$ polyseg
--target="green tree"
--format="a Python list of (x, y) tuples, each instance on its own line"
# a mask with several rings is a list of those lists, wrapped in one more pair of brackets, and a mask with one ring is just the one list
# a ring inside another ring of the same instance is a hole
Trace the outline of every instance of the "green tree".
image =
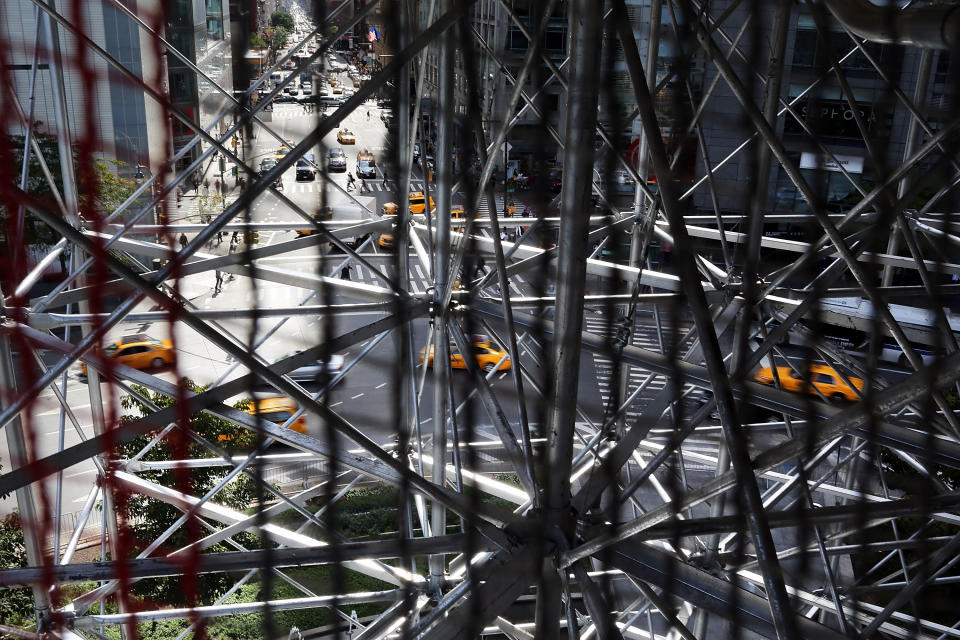
[[(178, 509), (165, 502), (142, 496), (131, 496), (126, 503), (128, 530), (134, 542), (132, 551), (134, 555), (157, 538), (182, 515)], [(190, 416), (190, 428), (206, 440), (234, 450), (251, 450), (257, 436), (252, 432), (203, 411)], [(139, 597), (170, 604), (184, 604), (186, 593), (180, 578), (159, 578), (138, 581), (133, 589)], [(212, 452), (190, 439), (185, 452), (176, 446), (179, 438), (185, 437), (182, 431), (174, 430), (168, 434), (141, 459), (146, 460), (167, 460), (184, 457), (193, 459), (216, 457)], [(213, 502), (238, 510), (248, 509), (255, 497), (254, 480), (241, 474), (217, 494)], [(205, 494), (230, 471), (226, 466), (189, 469), (189, 494), (197, 496)], [(198, 577), (197, 592), (205, 599), (223, 593), (232, 583), (230, 576), (222, 574), (205, 574)], [(121, 424), (149, 415), (152, 410), (133, 396), (127, 395), (120, 398), (123, 409), (135, 411), (137, 415), (125, 415), (120, 418)], [(172, 470), (140, 472), (141, 477), (168, 487), (178, 487), (178, 473)], [(119, 457), (130, 457), (145, 447), (158, 434), (154, 431), (118, 447)], [(182, 527), (164, 542), (164, 549), (171, 551), (189, 544), (188, 528)], [(161, 409), (175, 404), (174, 398), (139, 387), (134, 388)], [(259, 539), (248, 532), (233, 536), (233, 540), (249, 549), (261, 547)], [(236, 550), (227, 544), (219, 544), (208, 548), (206, 552), (221, 552)], [(184, 381), (188, 389), (198, 393), (205, 389), (189, 381)], [(248, 402), (241, 402), (234, 406), (240, 410), (249, 406)], [(201, 528), (200, 535), (206, 535), (206, 530)]]
[[(121, 177), (117, 170), (127, 165), (118, 161), (95, 158), (93, 164), (94, 188), (90, 189), (84, 184), (77, 185), (82, 207), (88, 210), (92, 208), (102, 213), (110, 213), (133, 193), (136, 187), (132, 179)], [(52, 190), (42, 171), (38, 157), (31, 151), (25, 191), (38, 200), (47, 204), (50, 210), (57, 210)], [(58, 192), (62, 194), (63, 186), (57, 137), (37, 132), (33, 137), (36, 141)], [(28, 211), (25, 231), (27, 244), (51, 245), (60, 238), (56, 233)], [(11, 151), (19, 180), (19, 169), (22, 165), (24, 140), (23, 136), (7, 136), (7, 144)], [(8, 213), (5, 206), (0, 202), (0, 224), (4, 223)], [(90, 192), (96, 193), (94, 203), (88, 202)], [(78, 153), (74, 151), (73, 158), (75, 167), (79, 161)]]
[(276, 11), (271, 14), (270, 20), (271, 26), (284, 28), (289, 33), (295, 32), (295, 20), (293, 15), (287, 12), (280, 11)]
[(251, 33), (250, 40), (250, 47), (252, 48), (259, 49), (267, 47), (267, 43), (263, 40), (259, 34), (254, 32), (255, 33)]
[(285, 27), (279, 26), (274, 29), (274, 35), (271, 41), (271, 48), (275, 50), (283, 49), (287, 44), (290, 33)]
[[(7, 568), (28, 567), (26, 549), (22, 525), (18, 514), (14, 513), (0, 519), (0, 567)], [(0, 620), (5, 624), (16, 627), (33, 628), (34, 603), (31, 590), (27, 588), (5, 589), (0, 596)]]

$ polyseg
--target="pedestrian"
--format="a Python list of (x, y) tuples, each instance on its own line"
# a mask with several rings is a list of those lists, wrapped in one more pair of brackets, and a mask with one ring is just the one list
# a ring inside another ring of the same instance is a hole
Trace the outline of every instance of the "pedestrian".
[(367, 111), (367, 119), (370, 120), (371, 118), (371, 113), (369, 109)]
[(215, 273), (216, 282), (215, 285), (215, 294), (220, 293), (222, 288), (223, 282), (223, 275), (220, 270), (216, 270)]
[(348, 264), (342, 268), (340, 275), (341, 279), (347, 280), (351, 280), (350, 273), (352, 267)]
[(235, 230), (232, 234), (230, 242), (231, 246), (239, 243), (239, 232)]
[(202, 195), (207, 196), (209, 193), (209, 185), (210, 187), (209, 179), (204, 179), (203, 183), (204, 189), (204, 194)]
[(351, 172), (348, 172), (347, 181), (347, 191), (351, 191), (354, 187), (355, 180), (354, 177)]
[(387, 176), (385, 170), (381, 170), (382, 178), (382, 188), (385, 189), (387, 188)]
[(530, 205), (526, 205), (524, 209), (524, 217), (530, 217), (531, 213), (531, 209)]
[(221, 190), (221, 184), (218, 178), (215, 182), (215, 190), (218, 196), (220, 194)]
[(217, 246), (219, 246), (222, 242), (223, 231), (219, 230), (216, 235)]
[(361, 176), (360, 181), (360, 191), (361, 193), (366, 191), (366, 185), (365, 178)]
[(186, 233), (181, 233), (180, 237), (179, 238), (179, 243), (181, 247), (181, 249), (185, 249), (185, 248), (187, 244), (187, 238), (185, 234)]

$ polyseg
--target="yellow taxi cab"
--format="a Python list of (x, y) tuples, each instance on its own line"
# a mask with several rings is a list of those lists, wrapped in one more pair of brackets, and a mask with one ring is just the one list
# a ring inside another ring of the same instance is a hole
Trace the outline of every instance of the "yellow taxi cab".
[[(173, 362), (173, 344), (168, 340), (157, 340), (143, 333), (123, 337), (104, 347), (101, 354), (122, 364), (136, 369), (159, 368)], [(85, 363), (81, 363), (81, 375), (87, 376), (87, 368)]]
[(290, 150), (287, 146), (281, 146), (275, 153), (275, 158), (278, 162), (284, 158), (288, 154)]
[(356, 140), (355, 136), (351, 130), (343, 128), (339, 130), (337, 135), (337, 139), (339, 143), (344, 144), (355, 144)]
[(395, 240), (393, 233), (381, 233), (378, 239), (378, 243), (380, 247), (385, 248), (393, 248)]
[[(484, 372), (489, 372), (495, 369), (502, 371), (510, 370), (512, 363), (506, 351), (497, 344), (484, 336), (476, 338), (471, 347), (474, 356), (478, 365)], [(466, 362), (455, 343), (451, 342), (449, 346), (451, 368), (458, 369), (467, 369)], [(432, 368), (434, 359), (434, 346), (431, 344), (426, 364)], [(419, 362), (423, 363), (425, 352), (422, 348), (419, 357)]]
[[(411, 214), (423, 214), (425, 211), (425, 196), (423, 192), (417, 191), (409, 193), (409, 209)], [(432, 197), (430, 199), (430, 208), (432, 212), (435, 208), (435, 203)]]
[[(261, 398), (248, 402), (245, 412), (251, 415), (257, 416), (279, 425), (285, 424), (298, 409), (296, 403), (290, 398), (279, 396), (273, 397)], [(307, 434), (307, 427), (305, 417), (302, 413), (288, 428), (302, 434)], [(226, 434), (222, 434), (217, 437), (219, 443), (228, 443), (234, 438)]]
[(374, 155), (369, 149), (365, 148), (358, 151), (357, 156), (357, 162), (366, 161), (372, 165), (376, 165), (376, 159)]
[[(333, 213), (332, 208), (327, 207), (323, 209), (317, 209), (312, 216), (315, 220), (323, 222), (331, 220), (333, 217)], [(297, 236), (308, 236), (313, 234), (316, 230), (313, 227), (309, 228), (296, 230)]]
[(462, 205), (458, 205), (451, 208), (451, 216), (455, 219), (462, 219), (466, 217), (464, 208)]
[[(862, 392), (864, 382), (861, 378), (847, 376), (847, 378), (856, 389), (856, 391), (843, 381), (839, 374), (831, 367), (825, 365), (811, 364), (805, 375), (803, 371), (797, 371), (787, 366), (777, 366), (777, 376), (782, 387), (786, 390), (794, 392), (805, 393), (819, 397), (820, 393), (827, 399), (855, 401), (859, 400), (858, 392)], [(755, 374), (754, 378), (757, 382), (770, 385), (774, 383), (772, 367), (763, 367)]]
[(392, 202), (388, 202), (381, 206), (381, 216), (393, 216), (397, 215), (399, 207), (396, 203)]
[(332, 87), (332, 93), (335, 94), (343, 94), (343, 87), (338, 85), (336, 85)]

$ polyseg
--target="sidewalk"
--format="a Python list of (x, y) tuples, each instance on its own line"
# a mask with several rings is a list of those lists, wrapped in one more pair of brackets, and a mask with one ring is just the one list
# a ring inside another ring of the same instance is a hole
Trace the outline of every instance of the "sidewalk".
[[(204, 216), (215, 217), (234, 202), (240, 196), (240, 189), (237, 183), (238, 177), (233, 176), (233, 169), (236, 165), (231, 160), (226, 161), (223, 177), (221, 177), (218, 168), (218, 159), (213, 155), (199, 176), (200, 184), (195, 190), (189, 176), (182, 183), (184, 188), (176, 207), (176, 212), (171, 212), (170, 222), (202, 223), (207, 221)], [(216, 187), (218, 180), (220, 184), (219, 193)], [(209, 183), (205, 188), (204, 182)]]

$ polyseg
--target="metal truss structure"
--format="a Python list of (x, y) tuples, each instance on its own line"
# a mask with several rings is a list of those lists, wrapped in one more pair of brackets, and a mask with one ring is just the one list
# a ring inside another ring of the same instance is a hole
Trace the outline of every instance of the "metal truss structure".
[[(54, 43), (67, 34), (83, 55), (36, 49), (36, 60), (63, 82), (62, 66), (95, 57), (196, 134), (204, 152), (178, 174), (175, 155), (115, 211), (99, 211), (89, 196), (89, 146), (75, 156), (68, 135), (60, 135), (61, 180), (55, 181), (41, 155), (42, 177), (12, 167), (2, 180), (10, 258), (3, 274), (4, 315), (0, 340), (1, 422), (10, 455), (0, 475), (0, 494), (16, 494), (29, 560), (27, 568), (0, 567), (0, 588), (31, 587), (39, 630), (0, 628), (13, 637), (134, 637), (136, 624), (179, 617), (190, 622), (182, 638), (219, 616), (324, 608), (342, 617), (327, 633), (354, 637), (661, 638), (947, 638), (960, 636), (957, 608), (934, 606), (955, 597), (960, 551), (960, 420), (955, 413), (960, 363), (950, 305), (956, 296), (958, 231), (950, 213), (958, 180), (958, 117), (930, 120), (927, 83), (936, 56), (956, 53), (960, 5), (950, 3), (879, 7), (865, 0), (653, 3), (640, 42), (626, 2), (536, 1), (521, 16), (508, 0), (497, 7), (531, 44), (518, 64), (471, 26), (473, 1), (368, 2), (345, 20), (350, 30), (381, 8), (394, 33), (390, 61), (266, 173), (244, 163), (229, 141), (252, 126), (283, 143), (251, 98), (270, 75), (299, 53), (301, 42), (244, 92), (223, 92), (234, 108), (206, 129), (169, 103), (159, 85), (139, 78), (92, 39), (55, 2), (32, 0)], [(320, 222), (271, 185), (369, 98), (389, 92), (396, 107), (391, 147), (399, 207), (394, 219), (366, 209), (360, 219)], [(130, 320), (186, 327), (232, 361), (236, 372), (199, 391), (114, 362), (95, 349), (112, 329)], [(535, 215), (506, 220), (493, 202), (504, 185), (493, 175), (512, 126), (530, 116), (539, 121), (541, 148), (556, 146), (563, 168), (562, 190), (554, 196), (536, 171), (528, 194)], [(152, 224), (155, 212), (169, 210), (178, 187), (216, 152), (236, 163), (248, 178), (242, 195), (203, 225)], [(349, 488), (370, 480), (398, 487), (400, 532), (383, 540), (346, 540), (329, 514), (304, 507), (314, 496), (333, 506)], [(182, 278), (218, 270), (259, 285), (308, 290), (299, 307), (197, 308), (178, 293)], [(317, 594), (301, 584), (302, 597), (231, 604), (226, 598), (248, 580), (290, 581), (289, 568), (328, 564), (383, 581), (380, 592)], [(388, 358), (394, 405), (381, 408), (384, 439), (330, 404), (329, 396), (371, 353)], [(434, 213), (411, 214), (408, 197), (430, 51), (437, 61)], [(807, 117), (826, 86), (837, 86), (874, 172), (870, 183), (845, 169), (820, 121)], [(186, 586), (211, 573), (237, 580), (226, 595), (177, 608), (130, 598), (134, 581), (173, 574)], [(303, 434), (252, 415), (226, 402), (263, 384), (322, 419), (322, 430)], [(787, 96), (785, 49), (797, 11), (811, 16), (822, 60), (801, 94)], [(904, 123), (879, 132), (865, 119), (843, 61), (855, 55), (878, 77), (887, 108)], [(156, 541), (126, 538), (129, 497), (142, 495), (174, 506), (184, 514)], [(830, 209), (822, 172), (806, 173), (783, 139), (788, 125), (805, 150), (831, 158), (855, 196), (840, 213)], [(273, 441), (294, 447), (285, 458), (323, 463), (323, 478), (293, 495), (279, 491), (263, 474), (276, 455)], [(259, 351), (265, 338), (300, 316), (320, 319), (313, 347), (274, 363)], [(238, 456), (191, 430), (190, 416), (202, 411), (256, 433), (255, 450)], [(64, 471), (91, 462), (98, 472), (71, 534), (60, 540)], [(219, 232), (303, 228), (314, 234), (219, 256), (204, 250)], [(860, 401), (841, 404), (808, 381), (816, 397), (781, 389), (813, 361), (828, 363)], [(470, 353), (477, 332), (502, 343), (513, 366), (501, 381), (497, 365), (452, 373), (449, 350)], [(41, 220), (62, 237), (41, 265), (29, 270), (16, 257), (25, 217)], [(51, 389), (59, 400), (61, 445), (55, 453), (36, 456), (37, 397)], [(214, 467), (226, 472), (205, 495), (152, 481), (145, 470)], [(491, 61), (507, 78), (506, 118), (481, 118), (479, 68)], [(27, 129), (24, 156), (40, 154), (30, 129), (29, 100), (4, 80), (2, 100), (8, 131)], [(286, 374), (351, 347), (360, 353), (311, 392)], [(719, 96), (734, 106), (733, 151), (720, 158), (704, 132)], [(139, 15), (121, 0), (105, 0), (136, 21), (141, 31), (218, 92), (221, 87), (173, 49), (156, 29), (166, 22)], [(767, 190), (780, 166), (807, 208), (780, 218), (770, 213)], [(720, 209), (719, 176), (732, 164), (751, 167), (739, 214)], [(344, 238), (393, 228), (396, 248), (386, 269)], [(92, 424), (83, 424), (65, 398), (78, 360), (87, 363)], [(559, 62), (537, 45), (553, 16), (567, 16), (568, 56)], [(242, 474), (254, 480), (257, 498), (246, 512), (224, 508), (217, 499)], [(81, 532), (100, 513), (103, 555), (88, 563), (74, 560)], [(291, 211), (290, 222), (252, 221), (258, 197), (269, 192)], [(320, 270), (277, 269), (267, 258), (308, 250), (321, 254)], [(856, 354), (824, 338), (837, 323), (857, 328), (871, 340)], [(69, 248), (69, 275), (43, 295), (34, 293), (40, 274)], [(144, 455), (165, 438), (180, 452), (197, 443), (209, 456), (155, 461)], [(118, 420), (111, 402), (117, 392), (137, 396), (147, 409), (142, 419)], [(583, 407), (585, 379), (601, 359), (602, 412)], [(319, 48), (283, 76), (288, 83), (334, 43), (317, 13)], [(629, 75), (629, 122), (610, 87), (616, 64)], [(619, 205), (612, 192), (617, 169), (636, 187), (632, 205)], [(28, 176), (48, 180), (56, 202), (38, 201), (24, 189)], [(680, 52), (668, 68), (657, 62), (662, 24)], [(639, 152), (631, 155), (619, 132), (636, 118), (643, 126)], [(378, 285), (335, 278), (344, 264), (364, 265)], [(764, 234), (773, 221), (805, 225), (801, 239)], [(560, 91), (566, 118), (554, 126), (544, 94)], [(351, 621), (348, 609), (357, 603), (381, 603), (381, 614)], [(368, 311), (369, 323), (340, 332), (341, 313)], [(768, 386), (753, 379), (758, 366), (787, 362)], [(414, 264), (430, 275), (433, 286), (421, 294), (410, 285)], [(902, 351), (899, 376), (883, 363), (884, 342)], [(121, 457), (119, 445), (150, 435), (146, 449)], [(236, 536), (256, 532), (264, 548), (250, 551)], [(223, 329), (226, 319), (249, 321), (246, 336)], [(696, 175), (684, 173), (681, 147), (695, 154)], [(510, 278), (525, 275), (531, 291), (514, 296)], [(602, 251), (631, 236), (629, 256)], [(449, 215), (456, 196), (466, 197), (465, 218)], [(421, 348), (434, 350), (433, 371), (418, 363)], [(184, 230), (196, 235), (178, 252), (169, 247)], [(652, 343), (635, 340), (642, 323), (654, 328)], [(657, 247), (672, 246), (670, 260), (650, 261)], [(518, 224), (525, 229), (513, 243), (501, 231)], [(870, 43), (884, 43), (890, 55), (879, 61)], [(923, 323), (907, 322), (903, 310), (922, 311)], [(76, 445), (62, 444), (69, 428), (80, 434)], [(175, 399), (161, 407), (144, 390)], [(640, 406), (638, 398), (650, 388), (663, 389)], [(74, 117), (60, 101), (60, 126)], [(472, 163), (454, 164), (454, 146)], [(288, 634), (268, 624), (264, 638)], [(64, 585), (85, 585), (66, 599)], [(203, 552), (223, 542), (233, 550)]]

